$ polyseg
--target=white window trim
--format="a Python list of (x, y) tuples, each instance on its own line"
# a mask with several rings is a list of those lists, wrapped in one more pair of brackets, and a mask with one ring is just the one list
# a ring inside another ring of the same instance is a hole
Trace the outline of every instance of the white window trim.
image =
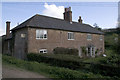
[[(75, 32), (68, 32), (67, 35), (70, 33), (72, 33), (74, 38), (74, 33)], [(70, 40), (74, 40), (76, 39), (67, 39)], [(66, 37), (68, 38), (68, 36)]]
[[(43, 54), (47, 53), (47, 50), (48, 49), (40, 49), (39, 52), (40, 54), (40, 51), (43, 51)], [(44, 52), (45, 50), (46, 52)]]
[(47, 38), (35, 38), (38, 40), (47, 40)]
[(76, 40), (74, 39), (67, 39), (70, 40)]
[[(87, 34), (87, 40), (90, 41), (92, 40), (92, 36), (91, 34)], [(91, 39), (88, 39), (88, 35), (90, 35), (91, 37)]]
[[(39, 40), (47, 40), (48, 36), (47, 34), (47, 37), (46, 38), (42, 37), (44, 38), (37, 38), (37, 31), (36, 33), (36, 39)], [(39, 30), (43, 30), (47, 32), (48, 35), (48, 33), (47, 30), (43, 29), (36, 29), (36, 31)]]

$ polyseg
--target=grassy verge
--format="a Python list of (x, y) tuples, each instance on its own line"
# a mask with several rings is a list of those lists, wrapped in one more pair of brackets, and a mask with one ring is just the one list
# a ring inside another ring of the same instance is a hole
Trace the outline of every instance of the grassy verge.
[(22, 60), (16, 59), (12, 57), (3, 55), (3, 59), (2, 57), (3, 61), (3, 63), (5, 63), (13, 65), (17, 67), (25, 69), (31, 71), (36, 72), (42, 74), (40, 73), (44, 74), (49, 75), (50, 78), (63, 78), (67, 79), (80, 78), (107, 78), (109, 77), (102, 76), (98, 74), (94, 74), (90, 72), (88, 73), (80, 71), (72, 70), (67, 68), (63, 68), (52, 66), (47, 65), (49, 64), (35, 62), (31, 62)]

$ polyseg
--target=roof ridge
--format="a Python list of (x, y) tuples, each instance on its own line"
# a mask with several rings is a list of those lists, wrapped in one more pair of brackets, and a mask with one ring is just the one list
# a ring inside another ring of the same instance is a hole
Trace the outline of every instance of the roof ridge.
[(29, 26), (29, 24), (32, 20), (32, 19), (38, 15), (37, 13), (36, 15), (35, 15), (30, 18), (29, 17), (29, 21), (27, 25), (25, 26)]
[[(68, 22), (70, 22), (63, 19), (53, 17), (44, 15), (37, 14), (34, 16), (41, 16), (49, 18), (51, 18), (63, 21)], [(71, 21), (74, 23), (81, 24), (75, 21)], [(81, 23), (84, 24), (86, 23)]]
[[(63, 19), (57, 18), (56, 17), (48, 16), (44, 15), (36, 14), (36, 16), (41, 16), (49, 18), (51, 18), (63, 21), (70, 22)], [(73, 20), (72, 22), (74, 22)]]

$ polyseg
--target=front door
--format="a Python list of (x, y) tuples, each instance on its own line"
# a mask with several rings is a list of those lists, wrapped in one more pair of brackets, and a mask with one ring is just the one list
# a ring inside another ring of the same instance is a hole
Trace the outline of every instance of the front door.
[(88, 56), (93, 57), (95, 57), (95, 47), (91, 46), (90, 45), (87, 49), (87, 52)]

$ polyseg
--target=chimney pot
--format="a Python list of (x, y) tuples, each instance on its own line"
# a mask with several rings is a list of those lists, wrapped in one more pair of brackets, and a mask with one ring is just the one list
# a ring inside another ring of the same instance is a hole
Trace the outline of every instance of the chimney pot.
[(78, 21), (78, 22), (82, 24), (83, 21), (80, 15)]
[(10, 34), (10, 21), (7, 21), (6, 24), (6, 38), (8, 38)]

